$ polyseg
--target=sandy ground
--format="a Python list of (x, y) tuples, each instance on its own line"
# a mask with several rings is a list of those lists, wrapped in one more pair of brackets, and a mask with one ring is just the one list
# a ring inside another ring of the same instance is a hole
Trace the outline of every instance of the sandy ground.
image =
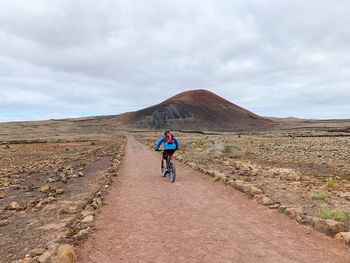
[(126, 148), (126, 156), (118, 176), (106, 200), (108, 205), (103, 208), (96, 222), (97, 232), (77, 250), (79, 261), (85, 263), (94, 262), (104, 263), (113, 262), (279, 262), (349, 262), (350, 251), (348, 247), (297, 223), (278, 213), (258, 204), (230, 187), (215, 183), (207, 176), (194, 171), (187, 166), (176, 162), (178, 174), (176, 181), (172, 184), (160, 176), (160, 155), (148, 149), (130, 136)]
[(86, 206), (96, 192), (102, 187), (103, 177), (112, 164), (111, 159), (116, 157), (118, 153), (122, 151), (121, 146), (123, 142), (123, 137), (116, 137), (114, 141), (82, 142), (48, 143), (39, 143), (13, 144), (7, 147), (0, 146), (0, 262), (3, 263), (21, 259), (29, 252), (35, 249), (43, 249), (51, 242), (66, 242), (67, 226), (74, 222), (76, 218), (80, 217), (80, 213)]

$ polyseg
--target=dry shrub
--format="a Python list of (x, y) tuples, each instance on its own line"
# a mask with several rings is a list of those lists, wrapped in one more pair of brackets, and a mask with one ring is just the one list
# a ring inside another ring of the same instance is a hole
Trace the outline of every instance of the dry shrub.
[(206, 139), (202, 140), (190, 139), (188, 140), (184, 140), (182, 147), (186, 153), (183, 155), (184, 159), (189, 160), (199, 159), (204, 160), (215, 159), (219, 159), (224, 156), (231, 158), (239, 158), (245, 155), (245, 152), (240, 148), (234, 145), (228, 144), (226, 142), (209, 140)]
[(225, 154), (229, 156), (227, 157), (234, 158), (239, 158), (244, 156), (245, 152), (240, 148), (234, 145), (229, 145), (231, 144), (227, 145), (226, 144), (224, 151)]
[(324, 186), (326, 188), (324, 189), (331, 190), (340, 190), (344, 188), (344, 184), (340, 182), (338, 182), (334, 180), (330, 179), (329, 181), (328, 179)]
[(318, 211), (317, 215), (319, 218), (327, 220), (328, 219), (332, 219), (336, 221), (344, 222), (345, 223), (349, 223), (350, 221), (350, 210), (342, 210), (332, 211), (327, 208), (320, 208)]
[(329, 194), (328, 194), (324, 192), (316, 192), (314, 193), (312, 198), (316, 200), (320, 200), (325, 201), (329, 198)]
[(322, 219), (328, 220), (326, 219), (331, 219), (333, 218), (333, 214), (329, 209), (325, 208), (321, 208), (318, 210), (317, 217), (318, 217)]

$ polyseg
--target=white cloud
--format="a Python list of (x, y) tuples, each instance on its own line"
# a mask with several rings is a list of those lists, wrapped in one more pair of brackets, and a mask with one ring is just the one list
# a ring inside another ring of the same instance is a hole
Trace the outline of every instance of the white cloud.
[(350, 8), (347, 0), (325, 1), (291, 1), (263, 0), (258, 1), (228, 0), (209, 1), (205, 0), (180, 1), (128, 1), (90, 0), (80, 1), (60, 0), (10, 1), (0, 0), (0, 119), (26, 119), (119, 113), (151, 105), (186, 89), (207, 88), (251, 110), (263, 115), (310, 117), (348, 117), (349, 108), (347, 100), (350, 96), (350, 40), (349, 36)]

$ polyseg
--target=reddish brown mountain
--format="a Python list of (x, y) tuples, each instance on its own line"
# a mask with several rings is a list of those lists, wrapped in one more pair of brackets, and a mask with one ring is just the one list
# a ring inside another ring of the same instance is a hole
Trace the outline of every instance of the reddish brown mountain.
[(119, 122), (137, 127), (144, 128), (184, 130), (229, 131), (260, 130), (270, 128), (275, 125), (273, 121), (263, 118), (236, 105), (213, 93), (206, 90), (195, 90), (181, 93), (157, 105), (138, 111), (124, 114), (117, 117)]

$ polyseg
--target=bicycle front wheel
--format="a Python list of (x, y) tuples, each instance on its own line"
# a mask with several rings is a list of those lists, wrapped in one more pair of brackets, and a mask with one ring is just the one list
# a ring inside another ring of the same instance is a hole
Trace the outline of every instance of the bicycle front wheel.
[(169, 167), (168, 178), (169, 182), (173, 183), (175, 180), (176, 174), (176, 170), (175, 165), (171, 162), (170, 161)]

